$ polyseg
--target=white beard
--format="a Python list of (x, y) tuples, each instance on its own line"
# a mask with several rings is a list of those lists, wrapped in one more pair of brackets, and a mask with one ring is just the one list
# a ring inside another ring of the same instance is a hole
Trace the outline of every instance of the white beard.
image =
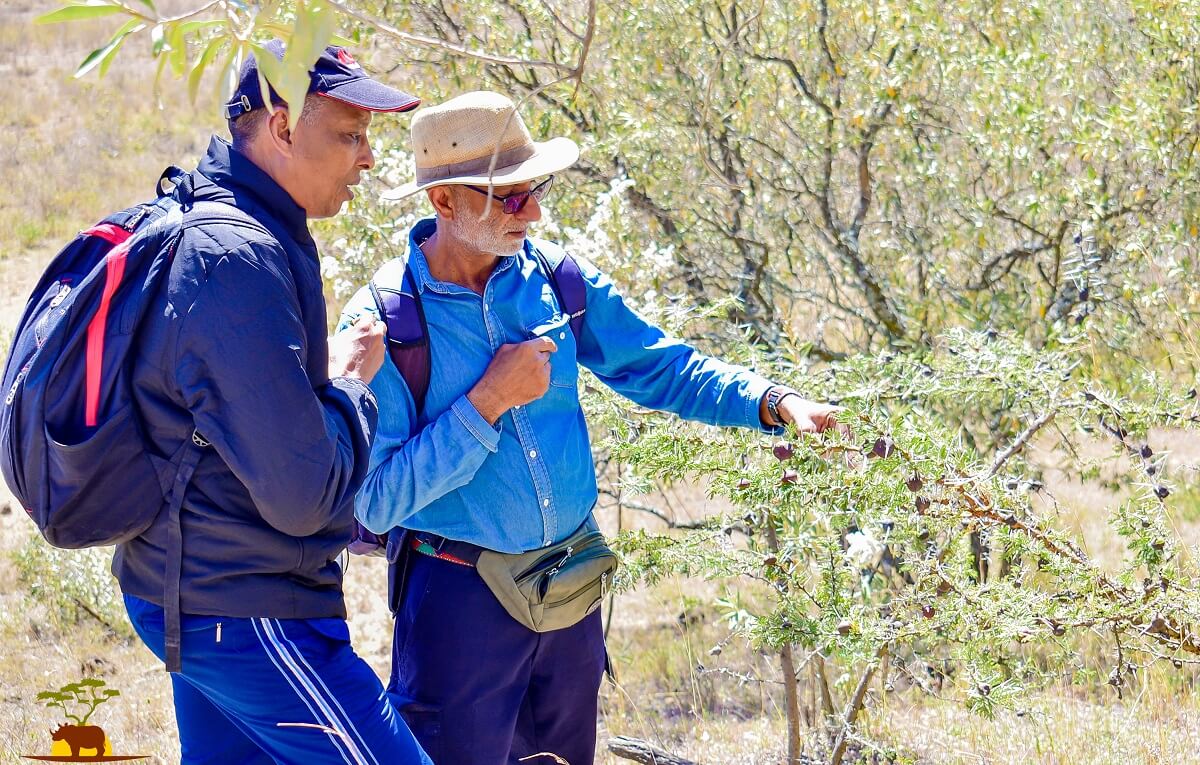
[(521, 250), (522, 244), (514, 245), (504, 233), (499, 220), (503, 215), (500, 211), (500, 203), (493, 199), (488, 214), (482, 218), (470, 212), (456, 216), (452, 222), (454, 228), (453, 237), (479, 253), (504, 257), (514, 255)]

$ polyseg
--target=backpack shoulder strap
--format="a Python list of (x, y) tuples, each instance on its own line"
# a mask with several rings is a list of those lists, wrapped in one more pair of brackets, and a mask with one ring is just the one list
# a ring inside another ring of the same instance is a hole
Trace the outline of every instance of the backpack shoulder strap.
[(586, 284), (577, 261), (568, 253), (557, 245), (539, 240), (535, 243), (531, 241), (532, 251), (547, 276), (558, 300), (561, 310), (569, 316), (569, 322), (577, 343), (580, 339), (586, 308)]
[(399, 257), (388, 262), (378, 270), (368, 285), (381, 319), (385, 323), (389, 355), (411, 393), (418, 415), (422, 412), (430, 382), (431, 354), (426, 321), (417, 288), (406, 257)]
[[(414, 279), (406, 257), (398, 257), (385, 264), (376, 273), (368, 285), (380, 316), (386, 325), (389, 355), (413, 397), (417, 413), (422, 413), (430, 383), (431, 367), (431, 349), (426, 320)], [(568, 314), (572, 332), (578, 342), (586, 310), (586, 284), (577, 262), (562, 249), (548, 243), (538, 243), (532, 249), (557, 296), (561, 310)]]

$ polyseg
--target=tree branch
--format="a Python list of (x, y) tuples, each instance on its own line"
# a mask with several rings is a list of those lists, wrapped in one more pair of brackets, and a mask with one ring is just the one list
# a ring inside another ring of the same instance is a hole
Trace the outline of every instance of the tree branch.
[[(574, 67), (552, 61), (524, 59), (474, 50), (458, 45), (422, 35), (405, 32), (383, 20), (349, 6), (342, 0), (328, 0), (329, 4), (344, 14), (353, 18), (405, 43), (439, 50), (491, 64), (523, 66), (553, 70), (565, 74), (567, 78), (579, 78), (582, 74), (587, 52), (586, 44), (580, 58)], [(584, 35), (589, 45), (594, 29), (595, 0), (591, 0), (591, 15), (589, 19), (589, 26)]]

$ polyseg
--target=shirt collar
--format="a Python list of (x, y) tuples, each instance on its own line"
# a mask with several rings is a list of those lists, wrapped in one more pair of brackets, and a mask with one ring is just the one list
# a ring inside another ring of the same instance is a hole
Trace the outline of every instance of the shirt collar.
[(235, 149), (226, 140), (214, 135), (210, 142), (207, 153), (196, 169), (216, 184), (230, 191), (236, 197), (249, 196), (255, 202), (263, 207), (282, 224), (297, 242), (311, 242), (306, 213), (280, 185), (250, 159)]
[[(430, 273), (427, 260), (420, 245), (435, 233), (437, 225), (436, 216), (419, 220), (410, 230), (408, 260), (408, 265), (418, 292), (423, 293), (428, 286), (439, 292), (446, 292), (466, 288), (437, 280)], [(494, 277), (510, 268), (516, 260), (516, 256), (502, 256), (492, 275)], [(523, 243), (523, 251), (527, 256), (531, 247), (527, 237)]]

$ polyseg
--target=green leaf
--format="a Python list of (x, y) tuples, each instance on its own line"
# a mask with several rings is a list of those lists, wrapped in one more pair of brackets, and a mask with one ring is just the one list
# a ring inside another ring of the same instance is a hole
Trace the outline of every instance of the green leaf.
[(288, 25), (280, 22), (268, 20), (263, 20), (261, 17), (256, 20), (256, 31), (269, 33), (272, 37), (276, 37), (285, 40), (289, 38), (292, 33), (292, 28)]
[(283, 64), (268, 50), (264, 47), (256, 44), (250, 44), (251, 52), (255, 57), (258, 64), (258, 77), (264, 104), (270, 105), (269, 89), (272, 85), (286, 101), (287, 96), (280, 87), (283, 76)]
[(310, 83), (309, 70), (329, 42), (334, 32), (334, 17), (328, 5), (322, 0), (297, 3), (295, 25), (284, 55), (281, 77), (277, 83), (273, 81), (281, 97), (290, 104), (300, 104), (301, 108), (292, 108), (289, 113), (290, 128), (295, 129), (301, 113), (302, 105)]
[(74, 79), (80, 79), (90, 72), (94, 68), (99, 67), (99, 77), (104, 76), (127, 36), (145, 28), (144, 24), (139, 23), (137, 19), (132, 19), (117, 31), (106, 45), (91, 52), (79, 66), (73, 75)]
[(107, 70), (115, 59), (117, 52), (124, 43), (125, 39), (131, 34), (133, 34), (145, 28), (145, 24), (137, 24), (127, 33), (122, 35), (119, 40), (116, 40), (113, 50), (102, 58), (98, 71), (98, 76), (102, 78), (107, 74)]
[(104, 0), (89, 0), (81, 4), (73, 4), (35, 18), (35, 24), (49, 24), (97, 18), (125, 12), (124, 8)]
[(180, 25), (175, 23), (168, 31), (167, 35), (169, 47), (169, 61), (173, 72), (176, 77), (182, 77), (187, 69), (187, 44)]
[(153, 84), (153, 92), (159, 109), (164, 109), (165, 105), (162, 97), (161, 84), (161, 80), (163, 72), (167, 64), (167, 56), (161, 56), (158, 60), (158, 64), (155, 77)]
[(230, 50), (223, 63), (216, 78), (216, 100), (219, 108), (228, 101), (237, 84), (237, 78), (241, 63), (244, 59), (246, 43), (236, 42), (230, 46)]
[(153, 12), (157, 14), (157, 11), (154, 4), (152, 0), (141, 0), (141, 2), (149, 8)]
[(226, 39), (222, 37), (211, 40), (195, 63), (188, 77), (188, 89), (190, 101), (194, 104), (196, 102), (199, 86), (205, 70), (213, 58), (225, 43)]

